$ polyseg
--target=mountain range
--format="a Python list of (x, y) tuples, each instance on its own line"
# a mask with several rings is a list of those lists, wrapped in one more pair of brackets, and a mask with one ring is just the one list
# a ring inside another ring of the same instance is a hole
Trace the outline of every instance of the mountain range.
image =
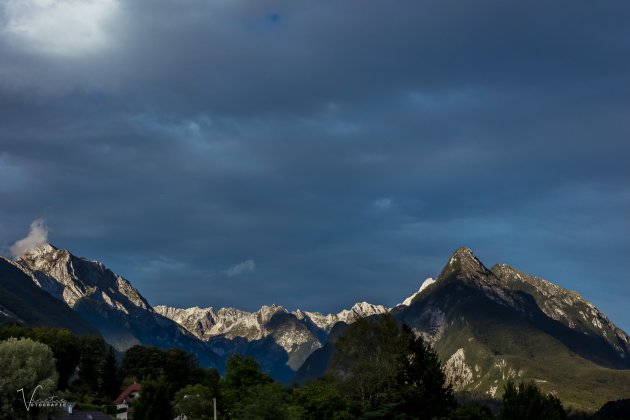
[(323, 315), (317, 312), (306, 312), (299, 310), (290, 312), (278, 305), (264, 306), (257, 311), (252, 313), (232, 308), (222, 308), (218, 309), (197, 307), (182, 309), (156, 305), (155, 310), (162, 315), (171, 319), (184, 327), (209, 346), (212, 351), (224, 357), (237, 353), (253, 356), (258, 360), (263, 369), (271, 373), (275, 378), (284, 382), (291, 382), (295, 372), (313, 352), (324, 344), (332, 327), (339, 322), (350, 323), (362, 317), (385, 313), (389, 310), (382, 306), (363, 302), (355, 304), (350, 310), (344, 310), (336, 314)]
[(116, 350), (123, 351), (135, 344), (180, 348), (194, 354), (202, 364), (222, 370), (229, 355), (237, 353), (253, 356), (265, 371), (284, 383), (305, 381), (323, 374), (333, 353), (335, 341), (348, 325), (360, 318), (378, 316), (387, 312), (410, 327), (432, 345), (442, 361), (447, 378), (457, 392), (497, 397), (507, 380), (533, 380), (546, 391), (556, 393), (566, 404), (579, 409), (594, 409), (607, 401), (630, 396), (630, 338), (593, 305), (578, 294), (504, 264), (498, 264), (489, 269), (467, 248), (457, 249), (436, 279), (426, 279), (415, 293), (393, 308), (361, 302), (336, 314), (325, 314), (300, 310), (290, 311), (278, 305), (264, 306), (254, 313), (232, 308), (177, 308), (166, 306), (152, 307), (128, 281), (105, 267), (102, 263), (78, 257), (46, 243), (15, 260), (0, 257), (0, 322), (14, 321), (29, 325), (49, 325), (67, 328), (79, 334), (100, 333)]

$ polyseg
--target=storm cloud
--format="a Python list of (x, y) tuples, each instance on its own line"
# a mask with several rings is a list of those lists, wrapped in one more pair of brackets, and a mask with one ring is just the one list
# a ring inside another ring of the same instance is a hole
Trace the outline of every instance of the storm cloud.
[[(274, 303), (307, 310), (336, 311), (360, 299), (390, 306), (417, 290), (424, 277), (436, 276), (455, 248), (469, 245), (488, 266), (502, 261), (581, 293), (628, 331), (630, 323), (623, 305), (630, 297), (628, 281), (630, 221), (630, 30), (626, 22), (630, 7), (620, 2), (523, 2), (489, 1), (485, 3), (405, 1), (397, 3), (355, 1), (323, 3), (192, 0), (89, 0), (76, 9), (72, 1), (0, 0), (0, 244), (8, 249), (36, 218), (46, 219), (52, 244), (104, 263), (131, 280), (152, 304), (254, 307)], [(245, 258), (256, 264), (246, 275), (230, 276), (227, 269)]]

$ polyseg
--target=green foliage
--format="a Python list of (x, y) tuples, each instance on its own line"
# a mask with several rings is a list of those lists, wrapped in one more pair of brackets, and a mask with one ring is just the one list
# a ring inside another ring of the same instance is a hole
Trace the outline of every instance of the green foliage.
[(188, 384), (198, 382), (201, 378), (201, 371), (197, 359), (192, 355), (180, 349), (169, 349), (164, 351), (165, 358), (164, 359), (165, 364), (163, 369), (166, 378), (175, 391)]
[(116, 412), (116, 407), (115, 405), (99, 404), (93, 404), (82, 402), (81, 401), (78, 405), (78, 409), (82, 411), (101, 411), (105, 413), (109, 413), (111, 412), (115, 414)]
[(198, 384), (194, 385), (189, 385), (179, 390), (175, 395), (173, 402), (173, 415), (179, 415), (183, 414), (190, 420), (211, 420), (213, 417), (213, 399), (218, 396), (211, 388)]
[(228, 361), (225, 375), (221, 382), (222, 406), (228, 414), (232, 412), (239, 407), (243, 399), (248, 396), (255, 386), (266, 384), (273, 382), (272, 378), (268, 375), (261, 372), (258, 364), (252, 357), (244, 357), (239, 354), (234, 354)]
[(156, 378), (160, 375), (164, 375), (165, 357), (164, 352), (156, 347), (149, 347), (138, 345), (134, 345), (126, 351), (122, 361), (122, 369), (126, 376), (133, 376), (139, 380), (151, 378)]
[(429, 418), (443, 414), (455, 406), (452, 389), (447, 384), (438, 356), (420, 337), (416, 337), (412, 330), (406, 325), (402, 325), (402, 350), (397, 356), (399, 362), (397, 376), (397, 388), (402, 401), (401, 411), (407, 414), (412, 414), (420, 418)]
[(120, 390), (120, 376), (118, 370), (118, 365), (116, 357), (112, 348), (110, 346), (109, 350), (101, 367), (100, 374), (102, 380), (100, 386), (101, 395), (102, 394), (108, 397), (112, 400), (116, 398)]
[(446, 383), (437, 355), (418, 337), (407, 327), (401, 327), (389, 314), (375, 319), (361, 319), (350, 326), (338, 340), (330, 367), (330, 373), (338, 379), (339, 389), (351, 402), (358, 406), (362, 416), (368, 418), (393, 418), (409, 416), (413, 418), (429, 418), (446, 415), (455, 405), (452, 390)]
[(77, 337), (67, 330), (54, 328), (33, 328), (30, 337), (35, 340), (48, 345), (51, 349), (56, 360), (56, 368), (59, 375), (59, 380), (58, 385), (59, 389), (64, 389), (68, 387), (69, 380), (74, 373), (81, 356), (81, 352), (80, 345), (77, 341)]
[(552, 395), (545, 395), (541, 391), (533, 382), (527, 383), (522, 382), (516, 385), (510, 380), (505, 386), (500, 414), (500, 418), (506, 420), (526, 420), (533, 419), (562, 420), (568, 418), (559, 399)]
[(59, 378), (56, 387), (61, 390), (70, 390), (65, 393), (69, 399), (100, 404), (111, 402), (114, 394), (118, 394), (120, 385), (116, 371), (116, 360), (112, 350), (100, 336), (76, 336), (68, 330), (51, 327), (38, 327), (30, 328), (14, 324), (0, 327), (0, 339), (11, 337), (26, 337), (49, 346), (55, 359), (55, 366)]
[(122, 363), (122, 370), (127, 377), (134, 377), (138, 380), (153, 379), (163, 376), (169, 385), (169, 401), (171, 400), (175, 392), (188, 384), (204, 383), (216, 389), (218, 380), (218, 373), (212, 373), (207, 369), (199, 368), (197, 360), (194, 356), (179, 349), (172, 349), (164, 350), (154, 347), (136, 345), (127, 350)]
[[(22, 394), (18, 390), (22, 389), (26, 400), (30, 400), (32, 394), (36, 391), (34, 400), (42, 399), (56, 389), (58, 375), (55, 369), (55, 362), (52, 352), (48, 346), (34, 341), (28, 338), (10, 338), (0, 343), (0, 393), (0, 419), (11, 419), (28, 417)], [(37, 410), (31, 409), (28, 413), (35, 414)], [(42, 387), (35, 391), (38, 386)]]
[(88, 336), (77, 337), (80, 350), (79, 373), (77, 384), (86, 386), (93, 394), (99, 394), (99, 383), (102, 367), (108, 354), (108, 347), (101, 337)]
[(224, 386), (229, 389), (233, 389), (239, 391), (243, 391), (255, 385), (264, 384), (273, 382), (273, 379), (268, 375), (260, 371), (260, 367), (256, 361), (251, 357), (244, 357), (239, 354), (235, 354), (228, 360), (224, 382)]
[(6, 339), (10, 337), (27, 337), (47, 345), (52, 349), (56, 364), (56, 369), (59, 375), (59, 379), (57, 385), (59, 389), (66, 389), (70, 378), (74, 373), (80, 359), (80, 350), (77, 338), (70, 331), (63, 329), (47, 327), (28, 328), (17, 324), (3, 326), (0, 330), (0, 339)]
[(491, 411), (488, 407), (477, 405), (461, 405), (455, 409), (447, 416), (442, 418), (441, 420), (492, 420), (494, 417)]
[(396, 375), (400, 370), (398, 356), (402, 352), (401, 331), (395, 320), (391, 317), (380, 317), (376, 320), (362, 319), (351, 325), (337, 341), (330, 368), (332, 374), (340, 379), (341, 388), (352, 400), (358, 402), (363, 410), (382, 405), (387, 402), (391, 402), (394, 395)]
[(134, 405), (135, 410), (134, 417), (135, 420), (171, 420), (173, 417), (170, 403), (169, 392), (169, 386), (164, 377), (161, 377), (155, 380), (151, 379), (146, 380), (141, 383), (141, 387), (140, 394)]
[(209, 388), (213, 394), (218, 396), (220, 393), (220, 382), (221, 378), (218, 371), (212, 368), (201, 368), (197, 371), (199, 375), (196, 377), (197, 383), (205, 386)]
[(249, 388), (246, 395), (234, 410), (231, 417), (234, 419), (245, 420), (289, 420), (289, 414), (288, 393), (282, 385), (275, 383), (259, 383)]
[(293, 404), (300, 408), (300, 418), (304, 420), (335, 419), (339, 420), (353, 417), (351, 414), (351, 403), (347, 397), (339, 392), (337, 384), (333, 378), (328, 377), (324, 377), (308, 383), (293, 390)]

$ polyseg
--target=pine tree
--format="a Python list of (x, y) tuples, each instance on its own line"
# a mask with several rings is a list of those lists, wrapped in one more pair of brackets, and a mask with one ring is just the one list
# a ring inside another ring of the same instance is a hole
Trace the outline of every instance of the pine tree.
[(101, 394), (102, 394), (114, 400), (120, 391), (120, 377), (118, 373), (118, 363), (113, 348), (109, 346), (109, 350), (104, 361), (101, 371)]

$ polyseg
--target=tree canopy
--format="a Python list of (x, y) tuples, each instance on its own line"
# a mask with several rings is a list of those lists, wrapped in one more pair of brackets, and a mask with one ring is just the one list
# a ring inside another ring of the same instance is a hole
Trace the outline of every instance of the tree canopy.
[(206, 375), (204, 369), (200, 368), (197, 360), (194, 356), (179, 349), (160, 349), (156, 347), (151, 347), (136, 345), (128, 349), (122, 361), (122, 369), (124, 376), (133, 377), (139, 381), (150, 379), (157, 379), (163, 376), (165, 381), (169, 386), (169, 402), (176, 391), (187, 385), (202, 382)]
[(185, 415), (188, 420), (212, 420), (214, 407), (213, 399), (218, 397), (215, 391), (208, 387), (200, 384), (186, 386), (178, 391), (175, 395), (173, 402), (173, 415)]
[(526, 383), (522, 382), (516, 386), (511, 380), (505, 385), (500, 415), (501, 419), (510, 420), (526, 420), (530, 419), (565, 420), (567, 416), (560, 400), (551, 394), (545, 395), (538, 387), (535, 383), (531, 382)]
[(340, 391), (353, 401), (362, 415), (374, 418), (429, 418), (443, 416), (455, 407), (453, 393), (444, 376), (436, 353), (418, 336), (407, 326), (401, 326), (389, 314), (379, 317), (361, 319), (352, 324), (337, 341), (329, 372), (337, 381)]
[(0, 419), (26, 418), (28, 414), (22, 396), (19, 392), (21, 388), (27, 402), (36, 391), (35, 399), (42, 399), (56, 388), (58, 377), (52, 352), (50, 348), (44, 344), (36, 342), (28, 338), (10, 338), (0, 343), (0, 396)]
[(140, 394), (134, 405), (134, 419), (139, 420), (171, 420), (173, 417), (169, 394), (169, 385), (164, 377), (164, 375), (156, 379), (148, 379), (142, 382), (142, 386), (139, 394)]

